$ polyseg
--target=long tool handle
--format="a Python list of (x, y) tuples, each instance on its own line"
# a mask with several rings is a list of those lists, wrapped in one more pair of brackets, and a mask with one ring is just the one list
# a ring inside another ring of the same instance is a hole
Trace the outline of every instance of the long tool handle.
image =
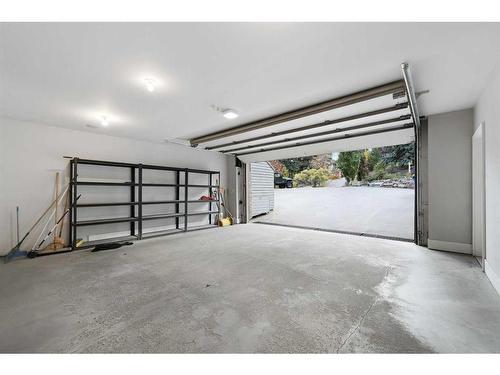
[(231, 219), (232, 219), (233, 223), (235, 223), (234, 218), (230, 211), (229, 210), (226, 205), (226, 200), (225, 189), (222, 195), (223, 197), (223, 201), (222, 205)]
[[(43, 239), (38, 245), (35, 250), (36, 251), (38, 251), (42, 245), (52, 234), (56, 229), (58, 225), (70, 211), (70, 208), (69, 208), (65, 210), (65, 211), (60, 218), (59, 218), (51, 229)], [(81, 196), (80, 194), (76, 199), (75, 202), (75, 204)]]
[[(31, 250), (32, 251), (34, 251), (37, 243), (41, 238), (45, 232), (53, 216), (54, 218), (55, 214), (55, 211), (52, 211), (42, 230), (39, 235), (35, 241)], [(69, 186), (64, 190), (63, 195), (62, 194), (59, 198), (59, 200), (55, 201), (53, 201), (57, 204), (59, 204), (60, 200), (62, 199), (64, 195), (68, 190)], [(28, 232), (26, 236), (25, 237), (30, 233)]]
[(16, 209), (16, 222), (17, 238), (17, 239), (18, 244), (20, 240), (19, 227), (19, 206), (17, 206)]
[[(56, 197), (49, 206), (39, 217), (32, 226), (25, 234), (21, 240), (13, 247), (5, 257), (6, 261), (11, 258), (11, 256), (17, 252), (20, 248), (22, 244), (31, 233), (51, 209), (56, 202), (57, 204), (57, 202), (59, 198), (64, 196), (70, 185), (68, 184), (65, 188), (61, 193), (60, 196)], [(38, 240), (38, 238), (36, 242), (35, 240), (35, 245)]]
[(64, 196), (69, 188), (69, 184), (68, 184), (58, 197), (54, 200), (52, 202), (49, 206), (36, 221), (33, 225), (26, 233), (24, 236), (17, 244), (14, 248), (19, 248), (20, 246), (33, 230), (40, 222), (50, 210), (57, 201)]
[[(55, 185), (55, 197), (57, 197), (59, 193), (59, 181), (60, 173), (58, 172), (56, 172)], [(55, 214), (56, 224), (57, 226), (58, 208), (58, 204), (56, 204), (55, 207)], [(57, 235), (54, 235), (53, 242), (55, 246), (56, 236)]]

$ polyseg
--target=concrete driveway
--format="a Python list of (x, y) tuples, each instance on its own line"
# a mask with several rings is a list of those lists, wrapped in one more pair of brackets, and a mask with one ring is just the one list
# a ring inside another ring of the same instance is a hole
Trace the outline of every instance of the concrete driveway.
[(319, 228), (323, 229), (345, 231), (402, 238), (413, 239), (414, 205), (414, 189), (407, 189), (368, 187), (344, 187), (342, 181), (331, 183), (329, 187), (314, 188), (310, 187), (287, 189), (275, 189), (275, 210), (266, 215), (254, 218), (254, 221)]

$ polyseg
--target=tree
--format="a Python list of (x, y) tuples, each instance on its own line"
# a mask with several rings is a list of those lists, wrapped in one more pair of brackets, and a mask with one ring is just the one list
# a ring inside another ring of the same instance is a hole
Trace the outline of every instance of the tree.
[(354, 151), (340, 152), (337, 162), (337, 166), (341, 171), (348, 185), (352, 182), (351, 181), (356, 179), (362, 156), (363, 156), (363, 152), (358, 150), (359, 151)]
[(379, 148), (373, 148), (369, 153), (368, 163), (368, 167), (369, 171), (373, 171), (374, 170), (376, 165), (382, 160), (382, 156), (381, 149)]
[(367, 178), (370, 171), (369, 168), (369, 164), (370, 152), (367, 148), (366, 150), (362, 151), (361, 152), (359, 165), (357, 173), (357, 179), (360, 181), (364, 180)]
[(323, 154), (314, 156), (310, 162), (310, 167), (318, 169), (323, 168), (327, 170), (331, 170), (334, 164), (331, 153), (327, 154)]
[(308, 156), (310, 157), (303, 157), (281, 160), (280, 161), (281, 163), (285, 165), (285, 166), (289, 172), (289, 177), (293, 177), (297, 173), (309, 168), (312, 157)]
[(386, 164), (392, 164), (399, 167), (406, 167), (410, 163), (414, 166), (414, 143), (407, 144), (382, 147), (382, 158)]
[(316, 169), (312, 167), (311, 169), (307, 169), (295, 174), (293, 181), (294, 181), (294, 185), (299, 186), (311, 186), (315, 187), (324, 186), (327, 181), (328, 181), (329, 177), (329, 171), (324, 168), (320, 168)]
[(289, 172), (285, 165), (281, 162), (277, 160), (273, 160), (268, 162), (271, 165), (275, 172), (279, 173), (283, 176), (285, 177), (289, 177)]

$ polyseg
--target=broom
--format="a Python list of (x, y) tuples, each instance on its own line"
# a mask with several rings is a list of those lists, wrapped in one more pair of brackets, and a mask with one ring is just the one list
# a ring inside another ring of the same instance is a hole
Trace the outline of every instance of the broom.
[(40, 216), (26, 233), (23, 237), (9, 252), (5, 257), (5, 262), (7, 262), (19, 251), (21, 246), (26, 239), (42, 220), (46, 215), (52, 208), (60, 199), (65, 194), (69, 187), (70, 186), (66, 186), (62, 193), (54, 200), (52, 202), (49, 206)]
[[(46, 246), (43, 250), (58, 250), (64, 247), (64, 240), (61, 236), (62, 228), (58, 236), (57, 234), (57, 230), (56, 229), (53, 233), (53, 239), (52, 243)], [(55, 195), (57, 198), (59, 191), (59, 186), (60, 176), (59, 172), (56, 173), (55, 188)], [(55, 224), (57, 228), (58, 223), (57, 218), (58, 220), (58, 204), (56, 204), (55, 209), (55, 216), (54, 214)], [(64, 211), (68, 210), (67, 209), (67, 206), (68, 198), (65, 200), (65, 204)], [(65, 221), (62, 221), (61, 226), (61, 228), (64, 222)]]
[[(44, 242), (56, 231), (59, 224), (59, 223), (63, 221), (65, 217), (69, 212), (71, 208), (67, 208), (63, 213), (61, 217), (57, 220), (55, 224), (50, 230), (47, 234), (37, 246), (28, 253), (28, 257), (32, 258), (37, 256), (40, 249)], [(76, 199), (75, 201), (75, 205), (78, 200), (81, 196), (80, 194)]]

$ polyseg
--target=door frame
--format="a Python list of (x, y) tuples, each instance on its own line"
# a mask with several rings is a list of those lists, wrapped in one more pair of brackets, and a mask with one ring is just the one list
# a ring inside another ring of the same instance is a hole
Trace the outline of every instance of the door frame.
[[(486, 225), (485, 227), (486, 219), (485, 190), (485, 125), (482, 121), (474, 132), (471, 139), (472, 145), (472, 162), (471, 160), (472, 168), (472, 242), (473, 246), (472, 253), (474, 255), (474, 247), (476, 243), (476, 238), (480, 232), (481, 236), (481, 265), (484, 271), (486, 256)], [(474, 170), (478, 167), (475, 163), (474, 140), (479, 138), (481, 147), (479, 164), (480, 172), (479, 170), (481, 182), (478, 187), (475, 181), (475, 175)], [(477, 228), (475, 224), (476, 220), (476, 215), (480, 215), (481, 221), (480, 228)], [(476, 202), (476, 194), (480, 194), (479, 211)], [(480, 193), (476, 190), (481, 188)]]

